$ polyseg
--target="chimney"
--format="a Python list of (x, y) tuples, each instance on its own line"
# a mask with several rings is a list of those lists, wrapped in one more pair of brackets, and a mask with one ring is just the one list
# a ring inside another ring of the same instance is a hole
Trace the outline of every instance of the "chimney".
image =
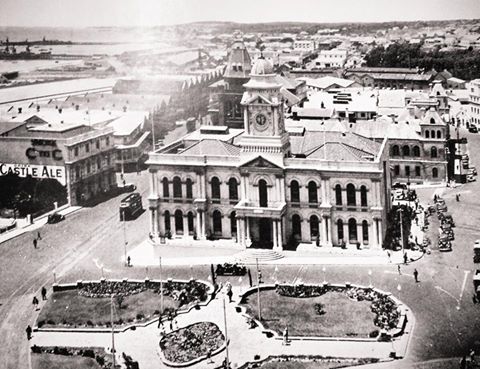
[(79, 106), (78, 103), (75, 107), (75, 110), (78, 111), (79, 110)]
[(38, 104), (36, 108), (37, 112), (41, 111), (40, 110), (40, 106)]
[(22, 107), (18, 107), (18, 114), (21, 114), (22, 112)]
[(62, 108), (59, 108), (58, 111), (61, 115), (62, 112)]
[(123, 106), (123, 112), (126, 112), (127, 111), (127, 107), (125, 106)]

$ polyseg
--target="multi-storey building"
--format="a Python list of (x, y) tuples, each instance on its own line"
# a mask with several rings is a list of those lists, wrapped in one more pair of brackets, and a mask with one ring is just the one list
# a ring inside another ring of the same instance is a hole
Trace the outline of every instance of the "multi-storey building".
[(270, 63), (260, 58), (253, 67), (241, 101), (243, 116), (243, 130), (226, 127), (206, 126), (151, 154), (148, 161), (151, 178), (151, 192), (149, 199), (151, 240), (158, 243), (169, 231), (173, 237), (214, 238), (230, 238), (244, 246), (281, 248), (299, 242), (326, 247), (345, 244), (349, 247), (361, 246), (381, 249), (386, 227), (386, 216), (389, 206), (389, 169), (387, 141), (377, 142), (350, 132), (307, 131), (303, 129), (288, 133), (284, 124), (284, 99)]
[(480, 125), (480, 79), (475, 79), (470, 82), (468, 87), (469, 91), (470, 103), (470, 124), (479, 127)]
[(116, 179), (114, 171), (114, 149), (113, 135), (114, 131), (112, 127), (95, 128), (82, 124), (47, 124), (33, 120), (28, 120), (24, 122), (8, 123), (2, 124), (2, 129), (0, 137), (0, 175), (16, 174), (20, 177), (47, 178), (55, 179), (66, 187), (68, 204), (74, 205), (84, 202), (116, 185)]

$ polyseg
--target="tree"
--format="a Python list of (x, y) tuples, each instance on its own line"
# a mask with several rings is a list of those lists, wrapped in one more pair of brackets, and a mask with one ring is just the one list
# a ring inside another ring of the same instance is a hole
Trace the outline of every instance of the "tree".
[(118, 309), (122, 309), (123, 308), (124, 296), (119, 294), (115, 296), (115, 301), (118, 307)]

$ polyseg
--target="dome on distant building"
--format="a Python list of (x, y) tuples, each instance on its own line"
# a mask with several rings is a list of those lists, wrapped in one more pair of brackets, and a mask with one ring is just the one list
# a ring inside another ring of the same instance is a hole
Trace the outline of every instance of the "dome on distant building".
[(253, 66), (251, 71), (251, 75), (267, 75), (274, 74), (274, 71), (273, 66), (271, 62), (262, 57), (260, 57), (260, 58), (256, 60)]

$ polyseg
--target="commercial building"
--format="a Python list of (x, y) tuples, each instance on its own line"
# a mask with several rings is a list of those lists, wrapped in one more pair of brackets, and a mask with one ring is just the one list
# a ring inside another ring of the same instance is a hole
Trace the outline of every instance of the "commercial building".
[(374, 87), (400, 89), (428, 89), (431, 83), (434, 81), (435, 74), (430, 72), (425, 73), (418, 69), (404, 68), (363, 67), (356, 67), (358, 68), (347, 69), (344, 73), (344, 77), (355, 81), (365, 87)]
[(148, 161), (151, 178), (149, 202), (151, 239), (157, 244), (170, 232), (172, 237), (215, 238), (233, 239), (244, 247), (262, 247), (280, 250), (300, 242), (314, 248), (335, 246), (381, 248), (386, 228), (390, 183), (387, 139), (377, 142), (351, 132), (308, 131), (302, 128), (287, 131), (284, 122), (284, 98), (270, 62), (259, 58), (252, 69), (241, 102), (243, 127), (238, 129), (221, 126), (206, 126), (151, 154)]
[(72, 124), (60, 123), (47, 123), (34, 115), (30, 119), (13, 122), (1, 123), (0, 148), (0, 175), (16, 174), (20, 177), (47, 178), (54, 179), (67, 188), (67, 202), (72, 205), (80, 204), (103, 192), (107, 191), (117, 184), (114, 169), (114, 152), (113, 127), (94, 128), (83, 123)]

